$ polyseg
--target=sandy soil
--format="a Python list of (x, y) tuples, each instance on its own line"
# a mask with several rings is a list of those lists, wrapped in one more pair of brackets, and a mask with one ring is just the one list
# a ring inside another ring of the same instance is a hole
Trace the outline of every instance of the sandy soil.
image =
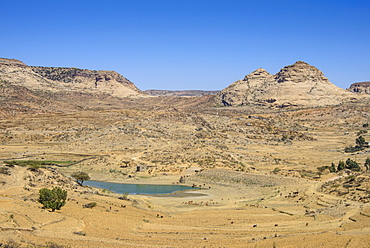
[[(26, 247), (32, 244), (46, 245), (52, 243), (70, 247), (369, 247), (370, 241), (370, 209), (368, 205), (347, 201), (317, 192), (316, 189), (320, 182), (315, 183), (295, 178), (284, 178), (283, 183), (270, 187), (263, 187), (259, 185), (247, 186), (236, 183), (211, 183), (194, 175), (187, 178), (189, 184), (200, 184), (204, 189), (189, 192), (189, 195), (154, 196), (130, 195), (128, 200), (120, 200), (118, 194), (106, 192), (101, 195), (96, 193), (104, 191), (82, 187), (68, 191), (69, 202), (61, 209), (51, 212), (41, 208), (41, 204), (36, 202), (37, 188), (25, 190), (23, 178), (31, 173), (25, 169), (16, 167), (12, 177), (0, 191), (0, 241), (5, 242), (12, 240), (21, 243)], [(179, 176), (164, 176), (151, 179), (134, 180), (139, 183), (154, 183), (161, 184), (176, 180)], [(91, 209), (83, 208), (82, 205), (90, 202), (97, 202), (97, 206)], [(192, 195), (191, 192), (205, 194), (201, 196)], [(121, 181), (131, 183), (134, 179)]]
[[(0, 120), (0, 168), (5, 160), (30, 160), (69, 162), (73, 165), (50, 170), (41, 169), (42, 173), (33, 172), (23, 167), (11, 167), (11, 175), (0, 174), (0, 242), (7, 243), (12, 240), (25, 247), (41, 247), (52, 243), (67, 247), (285, 247), (370, 247), (370, 205), (323, 193), (318, 191), (319, 185), (341, 175), (324, 173), (317, 178), (317, 167), (326, 166), (349, 157), (363, 163), (369, 155), (369, 149), (358, 153), (344, 153), (343, 148), (353, 145), (358, 132), (367, 121), (368, 105), (357, 107), (316, 108), (290, 111), (257, 112), (258, 118), (250, 118), (249, 108), (220, 109), (196, 113), (169, 109), (146, 111), (146, 106), (139, 110), (89, 111), (72, 114), (60, 114), (30, 115)], [(179, 183), (180, 176), (185, 176), (187, 185), (200, 185), (202, 189), (167, 196), (129, 195), (127, 200), (119, 200), (120, 195), (101, 190), (77, 186), (67, 177), (76, 171), (85, 171), (95, 180), (126, 183), (167, 184)], [(67, 189), (69, 199), (64, 207), (53, 212), (44, 209), (37, 201), (39, 188), (58, 186)], [(136, 172), (138, 164), (148, 166), (145, 172)], [(91, 209), (82, 206), (94, 201), (98, 205)], [(364, 137), (369, 141), (370, 133), (363, 133)], [(278, 174), (271, 173), (277, 168)]]

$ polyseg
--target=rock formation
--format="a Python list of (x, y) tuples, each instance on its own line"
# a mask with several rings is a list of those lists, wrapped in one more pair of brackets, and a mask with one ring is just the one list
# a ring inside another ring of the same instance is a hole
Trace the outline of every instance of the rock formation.
[(361, 93), (370, 94), (370, 81), (365, 81), (367, 82), (359, 82), (351, 84), (351, 85), (347, 90), (354, 93)]
[(60, 92), (76, 92), (94, 94), (105, 94), (116, 97), (122, 97), (144, 95), (133, 83), (116, 72), (112, 71), (95, 71), (83, 69), (73, 68), (38, 67), (28, 66), (22, 62), (17, 60), (0, 58), (0, 80), (10, 83), (14, 86), (20, 86), (28, 89), (37, 91)]
[(293, 106), (314, 106), (333, 105), (338, 104), (346, 100), (355, 99), (356, 95), (350, 93), (340, 88), (329, 82), (322, 72), (315, 67), (301, 61), (298, 61), (292, 65), (284, 67), (276, 75), (271, 75), (265, 70), (261, 68), (244, 77), (244, 79), (235, 82), (220, 92), (216, 98), (217, 103), (223, 104), (225, 106), (236, 106), (252, 104), (258, 105), (282, 107)]
[(83, 69), (73, 68), (44, 67), (31, 67), (32, 71), (45, 78), (58, 82), (63, 85), (71, 89), (79, 91), (87, 91), (91, 93), (97, 92), (106, 94), (117, 97), (125, 97), (131, 95), (136, 95), (142, 92), (131, 82), (125, 78), (121, 75), (114, 71), (102, 71), (104, 70), (96, 71)]

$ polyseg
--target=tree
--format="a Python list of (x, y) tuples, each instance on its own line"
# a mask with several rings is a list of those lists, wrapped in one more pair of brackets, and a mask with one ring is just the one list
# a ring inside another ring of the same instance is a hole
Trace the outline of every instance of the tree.
[(335, 173), (336, 171), (336, 167), (334, 163), (332, 163), (330, 169), (329, 167), (329, 171), (332, 173)]
[(338, 168), (337, 166), (337, 171), (339, 171), (345, 169), (345, 165), (344, 161), (339, 161)]
[(39, 197), (38, 202), (42, 204), (43, 204), (44, 208), (50, 209), (54, 212), (56, 210), (60, 210), (61, 207), (65, 205), (67, 197), (67, 191), (62, 189), (58, 187), (55, 187), (52, 189), (43, 188), (39, 190)]
[(361, 171), (361, 169), (359, 165), (356, 161), (352, 160), (349, 157), (346, 161), (346, 168), (354, 171)]
[(356, 145), (360, 147), (364, 147), (363, 146), (366, 142), (363, 136), (358, 136), (360, 137), (356, 138)]
[(370, 158), (367, 158), (364, 164), (364, 165), (366, 169), (366, 170), (370, 170)]
[(89, 175), (87, 173), (83, 172), (75, 172), (71, 174), (72, 177), (76, 179), (77, 183), (82, 186), (83, 182), (90, 179)]

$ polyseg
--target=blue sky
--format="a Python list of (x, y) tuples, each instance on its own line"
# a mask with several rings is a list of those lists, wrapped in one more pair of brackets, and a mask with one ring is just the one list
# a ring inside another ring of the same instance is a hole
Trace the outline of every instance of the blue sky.
[(114, 70), (131, 80), (140, 90), (153, 89), (163, 89), (180, 90), (191, 89), (214, 90), (222, 89), (258, 68), (264, 68), (272, 74), (276, 73), (283, 67), (299, 60), (304, 61), (320, 69), (331, 82), (342, 88), (347, 88), (351, 83), (370, 80), (370, 0), (262, 0), (258, 1), (236, 0), (108, 0), (101, 1), (87, 0), (14, 0), (10, 1), (0, 0), (0, 57), (19, 59), (29, 65), (41, 66), (72, 67), (97, 70)]

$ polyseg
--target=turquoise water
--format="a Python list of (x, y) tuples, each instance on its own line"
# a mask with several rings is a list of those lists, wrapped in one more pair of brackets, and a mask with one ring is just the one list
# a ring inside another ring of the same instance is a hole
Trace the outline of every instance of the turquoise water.
[(130, 184), (114, 183), (95, 181), (85, 181), (84, 184), (85, 185), (91, 186), (108, 190), (117, 193), (126, 194), (167, 194), (179, 191), (194, 189), (194, 188), (188, 186), (176, 185), (162, 185), (140, 184)]

